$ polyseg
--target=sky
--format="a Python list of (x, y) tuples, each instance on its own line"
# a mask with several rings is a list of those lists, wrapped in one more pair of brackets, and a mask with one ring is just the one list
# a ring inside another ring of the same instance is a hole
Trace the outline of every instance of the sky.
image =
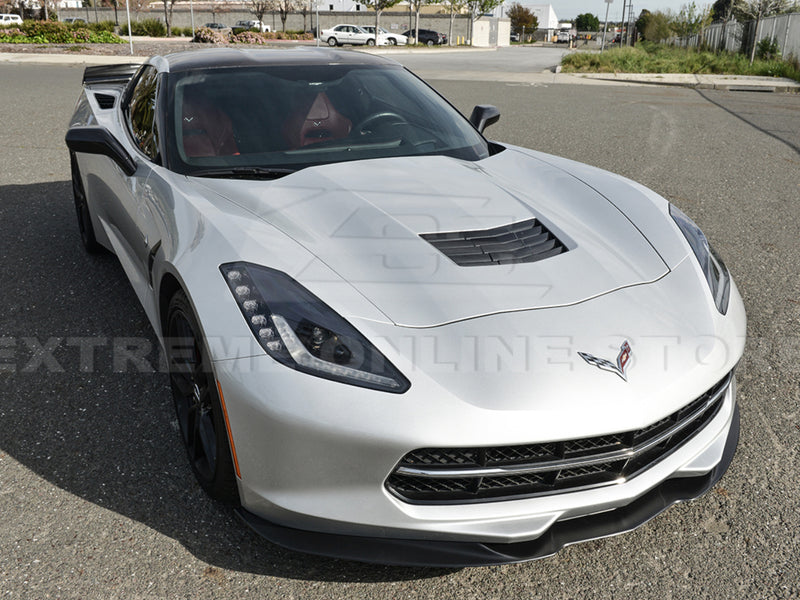
[[(601, 21), (605, 18), (606, 5), (604, 0), (549, 0), (516, 0), (523, 4), (551, 4), (559, 20), (572, 20), (579, 14), (590, 13), (598, 16)], [(681, 6), (692, 0), (632, 0), (634, 15), (638, 16), (643, 8), (651, 11), (671, 9), (675, 12), (679, 11)], [(613, 0), (609, 8), (609, 20), (618, 20), (622, 17), (623, 0)], [(713, 0), (694, 0), (699, 9), (703, 6), (713, 4)], [(512, 0), (506, 0), (506, 5), (510, 4)]]

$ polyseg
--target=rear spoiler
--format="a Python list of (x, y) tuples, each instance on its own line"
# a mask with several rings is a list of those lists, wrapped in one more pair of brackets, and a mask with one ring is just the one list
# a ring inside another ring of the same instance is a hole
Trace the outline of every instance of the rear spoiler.
[(83, 85), (90, 84), (127, 83), (140, 68), (142, 64), (120, 64), (116, 65), (106, 65), (85, 67), (83, 79)]

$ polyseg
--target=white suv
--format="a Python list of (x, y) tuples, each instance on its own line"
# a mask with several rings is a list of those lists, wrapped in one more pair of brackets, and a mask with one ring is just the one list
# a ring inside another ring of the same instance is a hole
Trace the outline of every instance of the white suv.
[(0, 25), (21, 25), (23, 22), (22, 18), (18, 15), (14, 14), (0, 14)]

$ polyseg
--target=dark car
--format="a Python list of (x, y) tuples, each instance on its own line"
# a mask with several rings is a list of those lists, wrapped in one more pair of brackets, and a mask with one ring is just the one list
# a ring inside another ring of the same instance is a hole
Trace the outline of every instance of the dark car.
[[(429, 46), (438, 45), (442, 45), (447, 43), (447, 35), (433, 30), (423, 29), (419, 29), (419, 34), (417, 42), (425, 44)], [(414, 38), (414, 30), (408, 30), (401, 34), (409, 38)]]
[(215, 30), (223, 30), (228, 29), (230, 28), (226, 25), (221, 23), (212, 22), (210, 23), (206, 23), (205, 22), (204, 27), (209, 28)]

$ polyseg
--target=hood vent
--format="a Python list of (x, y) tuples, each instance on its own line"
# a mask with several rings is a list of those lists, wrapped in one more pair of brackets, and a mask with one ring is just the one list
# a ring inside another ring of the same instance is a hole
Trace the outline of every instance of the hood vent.
[(458, 232), (419, 234), (422, 238), (429, 242), (459, 266), (474, 266), (511, 264), (532, 262), (555, 256), (567, 251), (566, 246), (559, 240), (536, 218), (489, 229)]
[(100, 109), (110, 109), (114, 107), (115, 103), (115, 96), (107, 94), (95, 93), (94, 95)]

